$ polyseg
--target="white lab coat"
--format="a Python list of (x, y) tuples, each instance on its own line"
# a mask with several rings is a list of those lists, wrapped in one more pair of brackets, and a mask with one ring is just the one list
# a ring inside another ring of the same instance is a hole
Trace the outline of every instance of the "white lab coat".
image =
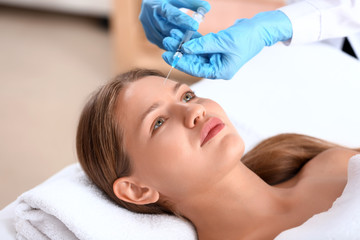
[(354, 50), (359, 60), (360, 58), (360, 0), (307, 0), (297, 1), (291, 0), (288, 5), (278, 9), (282, 11), (289, 17), (293, 27), (293, 38), (287, 43), (291, 45), (337, 38), (347, 36), (351, 45)]

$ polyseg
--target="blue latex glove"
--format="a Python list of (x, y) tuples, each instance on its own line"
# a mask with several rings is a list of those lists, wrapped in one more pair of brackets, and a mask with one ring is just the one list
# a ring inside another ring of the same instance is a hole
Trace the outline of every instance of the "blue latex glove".
[(196, 11), (198, 7), (204, 7), (208, 12), (210, 9), (210, 5), (208, 2), (199, 0), (143, 0), (141, 10), (139, 17), (144, 29), (146, 36), (150, 42), (154, 43), (160, 48), (164, 49), (162, 42), (164, 38), (169, 36), (170, 30), (174, 28), (179, 28), (184, 31), (189, 30), (196, 31), (199, 26), (198, 22), (197, 22), (188, 15), (178, 9), (181, 8), (186, 8), (191, 10)]
[[(176, 68), (191, 75), (199, 77), (215, 79), (231, 79), (236, 72), (247, 62), (262, 50), (266, 46), (270, 46), (279, 41), (285, 41), (291, 39), (292, 35), (292, 25), (289, 19), (283, 12), (277, 10), (257, 14), (252, 19), (241, 19), (236, 21), (234, 25), (215, 34), (211, 33), (201, 37), (194, 35), (193, 39), (183, 44), (182, 48), (184, 55), (177, 64)], [(164, 59), (170, 66), (173, 60), (173, 56), (182, 38), (182, 32), (177, 30), (173, 30), (170, 37), (164, 39), (163, 44), (168, 51), (163, 54)]]

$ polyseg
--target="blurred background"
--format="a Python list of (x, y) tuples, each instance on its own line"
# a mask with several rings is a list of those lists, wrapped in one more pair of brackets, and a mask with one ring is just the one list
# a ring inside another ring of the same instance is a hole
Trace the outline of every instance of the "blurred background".
[[(16, 199), (21, 193), (36, 186), (66, 166), (77, 161), (75, 146), (75, 138), (77, 122), (82, 108), (89, 94), (118, 73), (137, 67), (155, 68), (167, 73), (170, 67), (163, 62), (161, 57), (162, 51), (147, 41), (138, 18), (142, 0), (0, 0), (0, 194), (0, 210)], [(213, 8), (207, 15), (199, 30), (203, 34), (217, 31), (231, 25), (238, 18), (253, 16), (257, 12), (275, 9), (284, 5), (283, 0), (208, 0)], [(174, 70), (171, 77), (189, 84), (199, 80)]]

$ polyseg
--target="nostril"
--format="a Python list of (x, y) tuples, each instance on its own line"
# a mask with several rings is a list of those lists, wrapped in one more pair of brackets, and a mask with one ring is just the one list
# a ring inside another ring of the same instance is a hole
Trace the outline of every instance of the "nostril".
[(193, 121), (194, 125), (196, 125), (198, 120), (199, 120), (199, 116), (198, 116), (194, 119), (194, 123)]

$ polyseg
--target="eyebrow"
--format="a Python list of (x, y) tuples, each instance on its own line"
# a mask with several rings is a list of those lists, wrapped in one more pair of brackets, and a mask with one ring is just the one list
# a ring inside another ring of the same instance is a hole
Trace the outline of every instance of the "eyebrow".
[[(160, 106), (160, 103), (157, 102), (153, 104), (141, 115), (140, 122), (141, 124), (147, 116), (149, 114), (153, 111)], [(179, 82), (177, 83), (176, 84), (173, 89), (173, 94), (175, 95), (180, 87), (185, 84)]]
[(173, 93), (176, 94), (179, 88), (183, 85), (185, 85), (185, 84), (178, 82), (177, 82), (173, 89)]

